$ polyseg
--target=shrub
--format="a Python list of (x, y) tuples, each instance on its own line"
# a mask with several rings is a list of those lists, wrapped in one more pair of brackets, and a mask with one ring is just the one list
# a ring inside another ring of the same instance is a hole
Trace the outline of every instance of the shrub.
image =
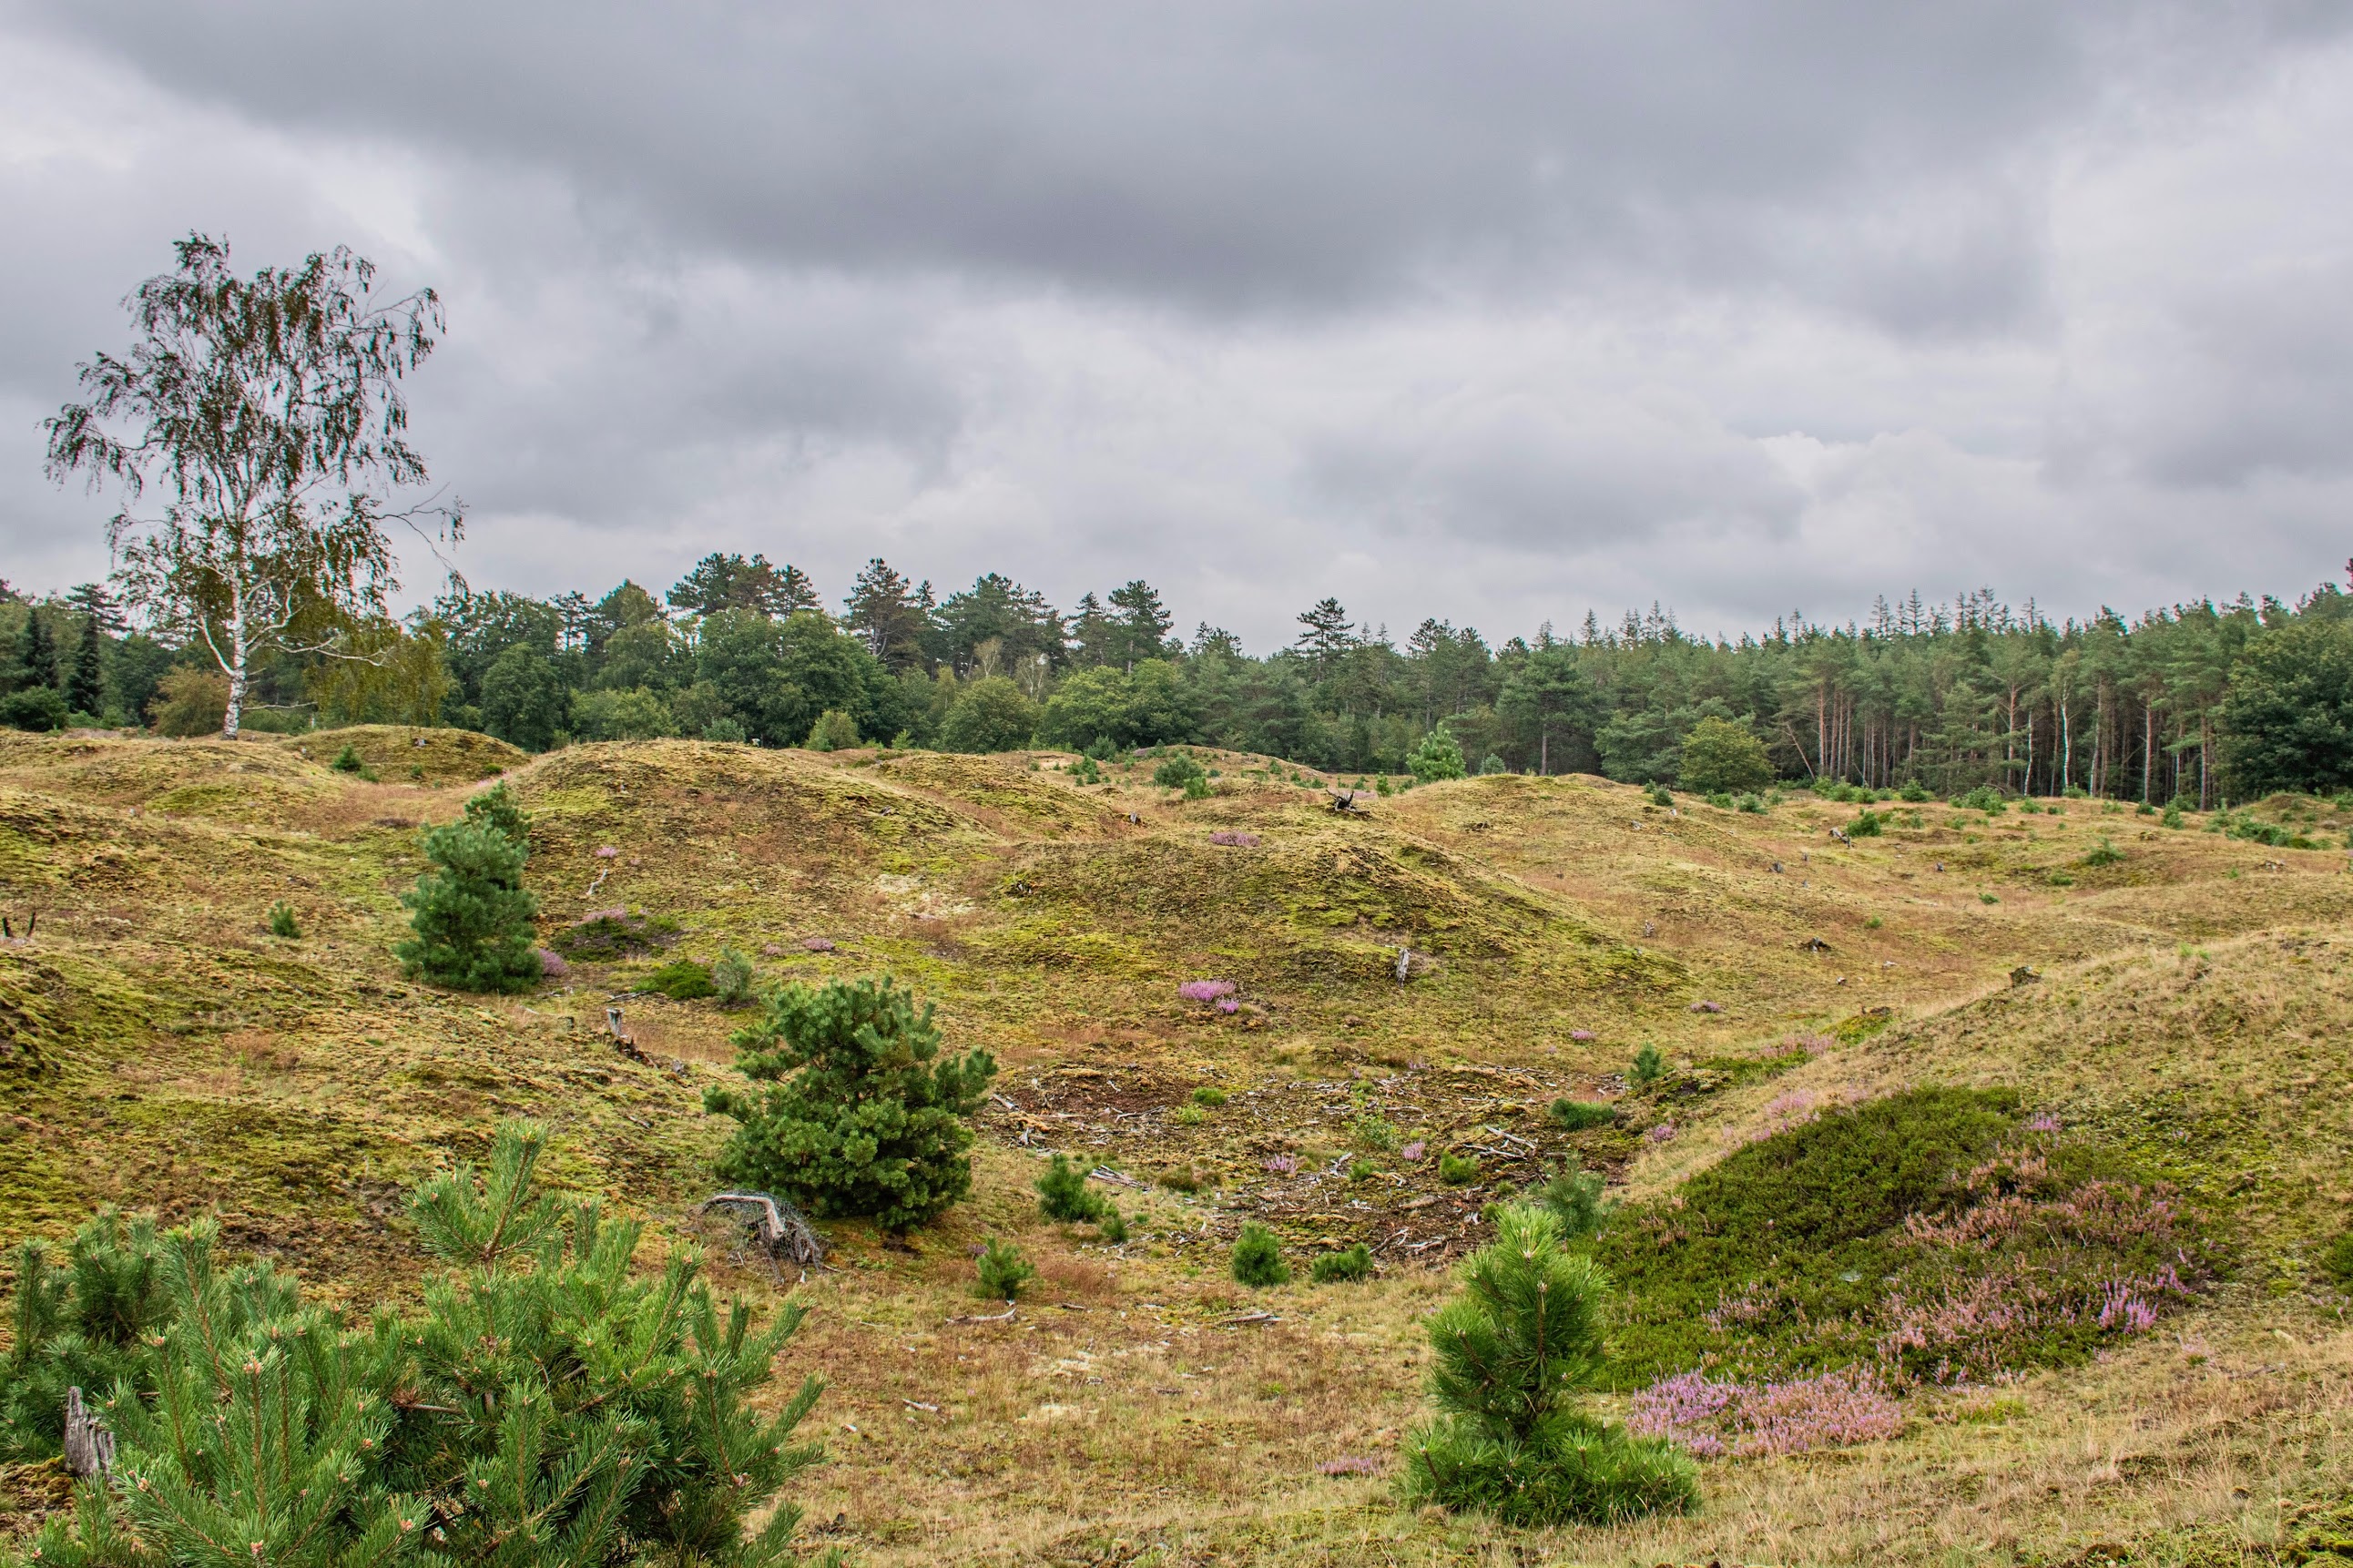
[(1672, 806), (1674, 803), (1674, 798), (1672, 793), (1662, 785), (1652, 784), (1645, 792), (1646, 799), (1652, 805), (1663, 808)]
[(1187, 1166), (1174, 1166), (1162, 1169), (1155, 1174), (1154, 1181), (1159, 1185), (1169, 1190), (1187, 1194), (1197, 1193), (1202, 1184), (1198, 1173)]
[[(417, 1192), (410, 1205), (420, 1237), (449, 1271), (427, 1281), (422, 1312), (403, 1320), (388, 1310), (356, 1332), (301, 1299), (299, 1282), (262, 1266), (220, 1268), (218, 1226), (206, 1220), (156, 1237), (151, 1223), (78, 1237), (71, 1289), (43, 1268), (21, 1276), (15, 1321), (34, 1332), (11, 1348), (28, 1371), (0, 1386), (0, 1404), (68, 1371), (82, 1386), (113, 1391), (99, 1405), (117, 1441), (116, 1486), (85, 1488), (74, 1518), (52, 1521), (30, 1553), (45, 1568), (106, 1568), (111, 1564), (393, 1564), (418, 1548), (432, 1522), (436, 1561), (451, 1563), (612, 1563), (644, 1554), (727, 1568), (783, 1568), (797, 1511), (786, 1504), (749, 1540), (744, 1522), (819, 1453), (789, 1439), (823, 1389), (813, 1377), (771, 1417), (746, 1408), (803, 1316), (791, 1306), (760, 1333), (739, 1305), (720, 1315), (688, 1252), (649, 1278), (632, 1274), (640, 1227), (605, 1220), (593, 1204), (564, 1208), (532, 1189), (543, 1134), (527, 1123), (500, 1128), (487, 1174), (462, 1166)], [(112, 1379), (90, 1356), (131, 1327)], [(189, 1442), (199, 1428), (228, 1441)]]
[(733, 1008), (747, 1005), (753, 998), (756, 976), (750, 959), (731, 944), (724, 944), (711, 971), (713, 995), (723, 1007)]
[(1438, 1169), (1441, 1183), (1451, 1185), (1464, 1185), (1476, 1179), (1480, 1172), (1480, 1165), (1475, 1158), (1442, 1152)]
[(1040, 1211), (1050, 1219), (1072, 1223), (1098, 1221), (1109, 1206), (1102, 1196), (1086, 1187), (1087, 1173), (1073, 1163), (1065, 1153), (1053, 1153), (1047, 1170), (1034, 1184), (1040, 1197)]
[(1231, 1276), (1239, 1284), (1256, 1289), (1288, 1284), (1292, 1273), (1282, 1258), (1279, 1241), (1271, 1231), (1257, 1222), (1245, 1223), (1232, 1249), (1230, 1264)]
[(1378, 1167), (1368, 1159), (1358, 1158), (1351, 1161), (1347, 1172), (1351, 1183), (1361, 1183), (1371, 1180), (1379, 1173)]
[(1416, 782), (1426, 783), (1464, 778), (1467, 770), (1461, 746), (1443, 723), (1424, 737), (1415, 752), (1407, 760), (1407, 764)]
[(659, 966), (647, 976), (642, 988), (674, 1001), (688, 1001), (712, 997), (718, 993), (711, 969), (699, 962), (681, 958)]
[(1366, 1113), (1357, 1117), (1353, 1124), (1352, 1134), (1356, 1142), (1363, 1148), (1386, 1152), (1395, 1151), (1400, 1143), (1400, 1132), (1394, 1123), (1376, 1114)]
[(1504, 773), (1509, 770), (1499, 755), (1490, 752), (1481, 763), (1479, 772), (1482, 776), (1492, 776)]
[(2121, 863), (2127, 858), (2104, 837), (2080, 861), (2081, 865), (2089, 868), (2104, 867)]
[(1197, 800), (1208, 798), (1212, 791), (1207, 775), (1198, 773), (1186, 779), (1183, 785), (1183, 799)]
[(33, 732), (53, 732), (66, 728), (71, 717), (65, 697), (53, 687), (39, 685), (22, 689), (0, 699), (0, 725)]
[(963, 686), (942, 722), (939, 740), (942, 750), (969, 753), (994, 753), (1027, 746), (1037, 727), (1038, 708), (1010, 679), (992, 676)]
[(149, 720), (158, 733), (168, 737), (189, 738), (219, 733), (224, 725), (228, 690), (227, 678), (221, 671), (182, 667), (163, 676), (147, 708)]
[(1726, 792), (1718, 791), (1708, 794), (1705, 798), (1710, 805), (1721, 810), (1731, 811), (1736, 809), (1736, 804), (1734, 796)]
[(674, 921), (615, 907), (590, 912), (550, 938), (551, 947), (568, 959), (580, 962), (605, 962), (655, 951), (675, 936), (678, 929)]
[(965, 1121), (976, 1110), (997, 1067), (985, 1049), (944, 1058), (930, 1007), (918, 1014), (911, 994), (885, 978), (790, 984), (768, 994), (760, 1019), (734, 1035), (740, 1069), (762, 1088), (748, 1093), (715, 1086), (705, 1091), (705, 1108), (739, 1122), (716, 1166), (720, 1180), (786, 1194), (821, 1217), (871, 1215), (894, 1232), (934, 1219), (970, 1190), (972, 1133)]
[(1372, 1260), (1366, 1244), (1359, 1242), (1347, 1248), (1323, 1254), (1315, 1258), (1311, 1267), (1311, 1279), (1314, 1283), (1323, 1284), (1360, 1281), (1369, 1277), (1372, 1271)]
[(272, 936), (288, 940), (300, 940), (301, 932), (295, 910), (288, 901), (281, 900), (274, 902), (268, 912), (268, 929)]
[(1660, 1439), (1633, 1437), (1578, 1409), (1577, 1396), (1605, 1367), (1602, 1329), (1609, 1279), (1590, 1259), (1564, 1253), (1556, 1221), (1542, 1210), (1510, 1205), (1497, 1215), (1498, 1239), (1468, 1258), (1458, 1273), (1462, 1293), (1430, 1319), (1428, 1331), (1435, 1359), (1430, 1389), (1440, 1414), (1407, 1438), (1404, 1500), (1490, 1513), (1507, 1524), (1612, 1523), (1659, 1511), (1690, 1512), (1699, 1502), (1695, 1469), (1688, 1458)]
[(1697, 793), (1727, 793), (1759, 790), (1772, 784), (1776, 773), (1765, 745), (1743, 725), (1715, 717), (1702, 718), (1683, 739), (1677, 776), (1684, 789)]
[(401, 900), (412, 912), (413, 936), (393, 949), (406, 973), (453, 989), (482, 993), (515, 993), (530, 989), (542, 977), (533, 925), (539, 900), (520, 885), (528, 850), (501, 831), (470, 817), (425, 833), (423, 850), (434, 866)]
[(745, 726), (739, 721), (732, 717), (723, 716), (709, 722), (702, 730), (702, 739), (708, 742), (741, 745), (748, 742), (749, 733)]
[(1224, 1089), (1209, 1085), (1198, 1086), (1191, 1092), (1190, 1099), (1195, 1104), (1207, 1108), (1220, 1107), (1227, 1103), (1229, 1097)]
[(1989, 816), (1999, 815), (2006, 809), (2005, 803), (2000, 794), (1989, 785), (1979, 785), (1968, 793), (1954, 799), (1951, 804), (1958, 808), (1981, 812)]
[(1547, 1171), (1544, 1182), (1532, 1187), (1526, 1198), (1552, 1215), (1565, 1239), (1583, 1239), (1598, 1233), (1608, 1212), (1603, 1200), (1605, 1179), (1600, 1173), (1580, 1171), (1572, 1160), (1569, 1170), (1556, 1174)]
[(1757, 794), (1752, 793), (1740, 795), (1736, 807), (1742, 813), (1755, 815), (1766, 815), (1767, 811), (1767, 803)]
[(1103, 1243), (1109, 1245), (1123, 1245), (1128, 1238), (1128, 1224), (1115, 1208), (1107, 1205), (1098, 1222), (1098, 1237)]
[(1616, 1117), (1615, 1107), (1605, 1103), (1577, 1100), (1564, 1097), (1554, 1100), (1548, 1109), (1550, 1119), (1565, 1131), (1573, 1132), (1612, 1123)]
[(990, 1237), (976, 1259), (977, 1294), (1011, 1304), (1018, 1300), (1024, 1288), (1036, 1277), (1036, 1268), (1010, 1243)]
[(1233, 995), (1238, 988), (1231, 981), (1211, 979), (1181, 982), (1177, 989), (1181, 999), (1201, 1003), (1213, 1003)]
[(463, 820), (479, 826), (485, 826), (499, 832), (528, 852), (530, 846), (529, 819), (517, 796), (503, 778), (488, 789), (470, 796), (463, 806)]
[(1197, 779), (1205, 788), (1207, 776), (1200, 765), (1188, 752), (1176, 752), (1170, 753), (1158, 763), (1152, 774), (1153, 782), (1156, 787), (1190, 791)]
[(362, 773), (366, 765), (353, 742), (345, 742), (328, 765), (334, 771), (354, 774)]
[(1173, 1120), (1177, 1125), (1189, 1127), (1201, 1125), (1207, 1119), (1205, 1112), (1198, 1104), (1187, 1102), (1178, 1106), (1173, 1114)]
[(1883, 815), (1870, 810), (1863, 810), (1845, 828), (1850, 837), (1877, 837), (1883, 835), (1884, 821)]
[(1899, 798), (1907, 803), (1917, 805), (1926, 803), (1934, 798), (1931, 793), (1916, 780), (1906, 782), (1899, 793)]
[(1629, 1083), (1637, 1089), (1646, 1089), (1662, 1079), (1668, 1070), (1666, 1059), (1654, 1044), (1646, 1043), (1634, 1055), (1627, 1076)]
[(805, 742), (806, 749), (828, 752), (855, 747), (860, 742), (856, 720), (849, 713), (839, 709), (827, 709), (815, 721)]

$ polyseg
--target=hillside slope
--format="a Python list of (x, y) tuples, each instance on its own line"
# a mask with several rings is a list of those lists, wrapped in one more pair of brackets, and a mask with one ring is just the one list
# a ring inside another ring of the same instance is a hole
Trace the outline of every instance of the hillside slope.
[[(2214, 1215), (2238, 1262), (2190, 1318), (2073, 1373), (2038, 1374), (2013, 1394), (1924, 1394), (1906, 1436), (1855, 1450), (1711, 1467), (1703, 1517), (1552, 1543), (1577, 1560), (1938, 1561), (2200, 1530), (2262, 1532), (2346, 1458), (2351, 1349), (2311, 1257), (2349, 1217), (2353, 1132), (2345, 1048), (2353, 888), (2341, 854), (2271, 848), (2080, 801), (2050, 816), (1895, 806), (1880, 836), (1834, 838), (1857, 810), (1805, 796), (1756, 816), (1584, 778), (1488, 777), (1413, 790), (1347, 816), (1263, 759), (1218, 755), (1219, 794), (1185, 804), (1148, 786), (1148, 764), (1083, 787), (1056, 756), (829, 755), (681, 742), (576, 747), (537, 759), (458, 732), (372, 729), (293, 742), (191, 742), (0, 735), (0, 1238), (66, 1233), (99, 1203), (222, 1215), (229, 1245), (300, 1268), (332, 1300), (400, 1299), (424, 1269), (399, 1194), (512, 1113), (551, 1123), (557, 1177), (719, 1247), (733, 1287), (764, 1298), (775, 1285), (692, 1212), (726, 1127), (701, 1111), (702, 1088), (729, 1076), (734, 1015), (634, 993), (658, 962), (743, 950), (768, 981), (892, 971), (936, 1003), (949, 1037), (999, 1058), (974, 1200), (905, 1245), (838, 1226), (839, 1268), (799, 1287), (818, 1310), (795, 1351), (834, 1380), (819, 1415), (836, 1458), (803, 1489), (811, 1514), (871, 1561), (1129, 1561), (1151, 1541), (1172, 1561), (1400, 1562), (1482, 1555), (1502, 1531), (1395, 1513), (1376, 1478), (1419, 1407), (1419, 1326), (1499, 1188), (1574, 1152), (1637, 1198), (1659, 1194), (1783, 1117), (1794, 1091), (1833, 1103), (1931, 1083), (2000, 1086), (2125, 1152)], [(502, 768), (532, 810), (543, 938), (617, 906), (674, 926), (662, 951), (590, 963), (525, 999), (456, 997), (404, 980), (391, 959), (417, 836)], [(1247, 1294), (1223, 1282), (1223, 1248), (1244, 1215), (1269, 1219), (1296, 1249), (1373, 1243), (1383, 1273), (1366, 1288)], [(1117, 1249), (1039, 1220), (1029, 1185), (1045, 1149), (1068, 1148), (1149, 1184), (1118, 1190), (1143, 1239)], [(1044, 1269), (1043, 1305), (1006, 1324), (969, 1326), (970, 1249), (986, 1233), (1014, 1236)], [(1642, 1042), (1676, 1065), (1640, 1121), (1572, 1135), (1542, 1114), (1555, 1096), (1615, 1098)], [(1440, 1147), (1475, 1153), (1479, 1178), (1446, 1188), (1430, 1169)], [(1234, 981), (1231, 1015), (1178, 998), (1188, 978)], [(610, 1000), (651, 1060), (622, 1058), (598, 1030)], [(269, 937), (266, 910), (284, 900), (305, 934)], [(375, 780), (328, 765), (345, 739)], [(1280, 1322), (1220, 1326), (1262, 1304)]]

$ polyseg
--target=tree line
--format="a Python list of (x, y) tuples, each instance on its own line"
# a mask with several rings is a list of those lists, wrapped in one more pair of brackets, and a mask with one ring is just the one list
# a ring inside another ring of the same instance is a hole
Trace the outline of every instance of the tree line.
[[(2060, 622), (1978, 590), (1944, 604), (1879, 601), (1867, 621), (1831, 626), (1794, 614), (1736, 641), (1690, 635), (1662, 609), (1492, 644), (1476, 629), (1429, 618), (1400, 640), (1326, 598), (1301, 612), (1293, 642), (1260, 655), (1207, 621), (1182, 639), (1158, 591), (1138, 579), (1062, 609), (997, 572), (944, 596), (876, 558), (833, 605), (798, 567), (714, 552), (660, 595), (628, 580), (599, 596), (453, 590), (408, 617), (364, 620), (336, 653), (284, 648), (250, 676), (245, 725), (270, 731), (375, 721), (473, 727), (534, 752), (575, 741), (688, 736), (772, 745), (881, 743), (967, 752), (1211, 743), (1345, 773), (1407, 773), (1426, 739), (1441, 731), (1491, 772), (1598, 773), (1620, 781), (1674, 784), (1685, 774), (1684, 742), (1705, 719), (1753, 734), (1780, 781), (2092, 795), (2211, 806), (2226, 794), (2353, 786), (2353, 597), (2326, 584), (2292, 605), (2266, 596)], [(102, 584), (37, 599), (0, 588), (0, 647), (14, 650), (0, 715), (21, 728), (106, 722), (193, 735), (219, 728), (227, 683), (196, 649), (129, 623)]]

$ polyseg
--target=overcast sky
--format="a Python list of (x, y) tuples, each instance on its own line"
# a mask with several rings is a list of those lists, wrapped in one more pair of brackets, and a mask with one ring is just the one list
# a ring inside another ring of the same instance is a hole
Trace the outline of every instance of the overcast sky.
[(72, 394), (76, 362), (128, 340), (121, 300), (191, 228), (229, 237), (246, 268), (344, 242), (447, 300), (447, 343), (410, 388), (418, 446), (473, 513), (459, 564), (478, 586), (600, 590), (628, 574), (659, 588), (714, 548), (798, 563), (835, 598), (871, 554), (947, 589), (1002, 570), (1063, 604), (1140, 574), (1158, 584), (1183, 628), (1207, 618), (1265, 651), (1323, 595), (1399, 633), (1432, 615), (1503, 637), (1662, 601), (1693, 630), (1739, 633), (1791, 608), (1841, 621), (1915, 586), (1936, 599), (1980, 584), (2063, 616), (2213, 594), (2302, 592), (2353, 556), (2353, 5), (2017, 4), (1314, 3), (832, 5), (120, 0), (0, 0), (0, 576), (40, 591), (102, 574), (104, 500), (41, 478), (39, 419)]

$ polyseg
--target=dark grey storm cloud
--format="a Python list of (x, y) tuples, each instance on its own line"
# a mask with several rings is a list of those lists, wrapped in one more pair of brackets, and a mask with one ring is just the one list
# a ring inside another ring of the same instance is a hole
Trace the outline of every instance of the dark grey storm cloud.
[(417, 426), (437, 470), (477, 508), (469, 574), (538, 590), (670, 575), (707, 548), (765, 549), (834, 585), (876, 552), (945, 584), (1003, 569), (1065, 600), (1138, 574), (1262, 647), (1327, 591), (1374, 620), (1442, 615), (1504, 632), (1656, 597), (1704, 626), (1750, 625), (1792, 605), (1843, 616), (1884, 592), (1989, 582), (2071, 610), (2243, 587), (2289, 591), (2329, 567), (2353, 488), (2353, 54), (2341, 5), (1513, 4), (688, 5), (0, 0), (0, 196), (18, 221), (0, 260), (0, 573), (38, 587), (97, 573), (96, 504), (38, 481), (36, 420), (70, 390), (71, 362), (122, 332), (115, 301), (190, 227), (228, 233), (253, 264), (346, 239), (449, 301), (449, 345), (415, 386)]

